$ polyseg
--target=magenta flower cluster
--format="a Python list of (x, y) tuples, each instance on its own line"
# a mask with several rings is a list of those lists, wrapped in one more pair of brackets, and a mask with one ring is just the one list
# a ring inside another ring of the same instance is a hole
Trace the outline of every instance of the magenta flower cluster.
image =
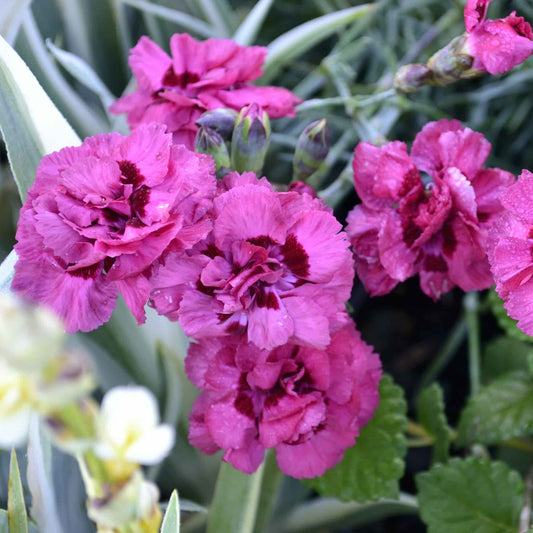
[(171, 57), (147, 37), (143, 36), (131, 51), (129, 63), (138, 85), (135, 91), (117, 100), (111, 107), (111, 111), (116, 114), (127, 113), (128, 124), (135, 129), (139, 124), (154, 122), (166, 124), (168, 131), (173, 133), (175, 143), (183, 144), (192, 150), (197, 129), (195, 122), (203, 112), (223, 107), (239, 110), (252, 103), (258, 103), (271, 118), (296, 115), (294, 107), (301, 100), (285, 88), (255, 86), (248, 83), (259, 77), (263, 72), (261, 68), (267, 53), (266, 47), (243, 47), (228, 39), (209, 39), (200, 43), (187, 34), (174, 34), (170, 41)]
[(398, 283), (419, 274), (421, 290), (435, 300), (456, 286), (465, 291), (486, 289), (493, 284), (486, 252), (488, 230), (495, 216), (503, 210), (499, 198), (502, 192), (514, 182), (514, 175), (497, 168), (482, 168), (491, 148), (490, 144), (482, 135), (462, 126), (458, 120), (444, 120), (428, 123), (416, 137), (409, 155), (405, 143), (396, 141), (377, 147), (369, 143), (361, 143), (356, 147), (353, 165), (355, 188), (362, 202), (349, 213), (347, 231), (354, 249), (356, 259), (355, 266), (358, 275), (370, 295), (382, 295), (391, 291)]
[(185, 332), (200, 342), (191, 346), (186, 362), (187, 375), (196, 386), (204, 390), (195, 404), (191, 417), (190, 442), (207, 454), (224, 449), (224, 459), (240, 470), (250, 473), (257, 469), (267, 448), (275, 448), (278, 463), (283, 472), (298, 478), (318, 476), (337, 463), (376, 409), (378, 401), (377, 389), (381, 374), (379, 358), (361, 339), (344, 309), (353, 283), (353, 260), (348, 241), (340, 224), (320, 200), (296, 191), (276, 192), (265, 178), (258, 179), (253, 173), (231, 173), (218, 182), (217, 195), (213, 203), (213, 229), (207, 237), (185, 253), (167, 253), (154, 267), (150, 304), (172, 320), (179, 320)]
[(259, 75), (266, 50), (256, 47), (246, 49), (226, 40), (209, 40), (199, 44), (187, 35), (175, 35), (171, 40), (172, 60), (146, 37), (132, 51), (131, 62), (140, 87), (114, 104), (114, 111), (127, 110), (133, 132), (128, 137), (113, 133), (86, 139), (80, 147), (65, 148), (43, 158), (21, 213), (16, 248), (19, 258), (12, 287), (30, 299), (47, 305), (64, 318), (68, 332), (92, 330), (110, 319), (119, 292), (140, 324), (143, 320), (146, 301), (171, 320), (178, 320), (185, 332), (195, 340), (186, 359), (187, 375), (202, 391), (191, 414), (191, 442), (207, 454), (224, 449), (224, 459), (246, 473), (256, 471), (267, 448), (275, 448), (280, 469), (294, 477), (316, 477), (337, 463), (376, 409), (381, 368), (378, 356), (362, 341), (345, 309), (354, 278), (353, 258), (346, 235), (330, 209), (305, 184), (297, 184), (285, 192), (277, 192), (267, 180), (252, 173), (230, 173), (217, 182), (212, 157), (194, 153), (188, 149), (196, 128), (194, 121), (204, 110), (224, 106), (239, 108), (256, 101), (273, 116), (292, 115), (298, 99), (285, 89), (253, 87), (245, 83)]

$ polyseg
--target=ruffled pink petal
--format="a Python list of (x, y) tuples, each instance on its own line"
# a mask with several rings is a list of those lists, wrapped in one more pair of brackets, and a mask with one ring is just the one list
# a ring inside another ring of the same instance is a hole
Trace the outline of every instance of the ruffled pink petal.
[(276, 294), (272, 292), (273, 298), (268, 298), (266, 307), (261, 307), (256, 303), (248, 314), (248, 340), (260, 348), (269, 350), (286, 343), (293, 334), (295, 328), (293, 319), (283, 300), (280, 300)]
[(253, 401), (247, 394), (239, 392), (230, 392), (208, 407), (205, 414), (205, 420), (209, 433), (217, 445), (224, 449), (231, 448), (244, 448), (257, 434)]
[(464, 20), (466, 29), (469, 33), (473, 31), (479, 25), (485, 20), (486, 13), (488, 8), (488, 4), (493, 0), (467, 0), (467, 2), (464, 11)]
[(264, 456), (264, 448), (257, 439), (251, 439), (245, 448), (235, 449), (228, 449), (223, 456), (223, 460), (231, 464), (235, 468), (247, 474), (251, 474), (255, 472), (263, 460)]
[(314, 301), (312, 299), (298, 296), (292, 296), (290, 297), (285, 297), (282, 301), (293, 323), (293, 329), (292, 334), (295, 341), (299, 344), (318, 348), (324, 350), (330, 341), (328, 317), (334, 315), (336, 310), (335, 307), (326, 308), (322, 307)]
[(208, 431), (205, 419), (206, 410), (221, 396), (220, 393), (204, 392), (199, 395), (194, 404), (189, 419), (189, 440), (190, 444), (200, 449), (205, 454), (215, 454), (220, 448), (213, 440)]
[(144, 308), (146, 304), (152, 287), (148, 279), (144, 275), (140, 274), (136, 276), (130, 276), (124, 279), (116, 280), (115, 284), (122, 297), (124, 298), (126, 304), (136, 319), (139, 325), (143, 324), (146, 320), (146, 317)]
[(508, 71), (529, 57), (533, 51), (533, 38), (530, 25), (521, 17), (516, 17), (514, 12), (504, 19), (494, 20), (487, 20), (477, 27), (468, 37), (463, 48), (475, 58), (473, 68), (482, 71), (486, 71), (492, 74), (500, 74)]
[(525, 169), (519, 177), (518, 181), (505, 191), (501, 198), (501, 202), (504, 208), (510, 211), (525, 223), (533, 225), (533, 205), (531, 201), (533, 193), (533, 174)]
[(131, 49), (131, 53), (129, 59), (129, 64), (135, 76), (140, 84), (154, 91), (160, 88), (164, 76), (171, 64), (171, 59), (159, 46), (146, 36), (142, 36), (135, 47)]
[(215, 207), (218, 212), (218, 216), (215, 222), (214, 233), (216, 245), (220, 249), (226, 249), (232, 241), (253, 239), (259, 237), (268, 237), (274, 242), (283, 243), (286, 235), (286, 227), (280, 204), (274, 192), (262, 187), (248, 185), (233, 189), (215, 199)]

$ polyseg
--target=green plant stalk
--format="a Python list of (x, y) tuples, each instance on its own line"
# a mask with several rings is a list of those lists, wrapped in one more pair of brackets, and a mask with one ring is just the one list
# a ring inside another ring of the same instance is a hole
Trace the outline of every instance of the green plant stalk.
[(469, 364), (470, 392), (472, 395), (477, 393), (480, 387), (481, 380), (480, 375), (481, 358), (480, 339), (479, 304), (478, 293), (473, 291), (464, 295), (463, 303), (465, 311), (465, 316), (468, 329), (468, 356)]
[(256, 519), (253, 533), (262, 533), (266, 532), (279, 492), (283, 478), (283, 474), (280, 470), (277, 464), (274, 449), (267, 450), (264, 462), (264, 469)]
[(253, 475), (245, 474), (235, 469), (228, 463), (222, 463), (219, 473), (213, 501), (208, 518), (207, 533), (219, 533), (223, 531), (235, 533), (253, 533), (259, 501), (264, 469), (264, 462)]
[(417, 394), (422, 390), (433, 382), (454, 356), (465, 339), (468, 329), (465, 316), (463, 313), (453, 327), (441, 349), (431, 363), (428, 368), (424, 373), (417, 387)]

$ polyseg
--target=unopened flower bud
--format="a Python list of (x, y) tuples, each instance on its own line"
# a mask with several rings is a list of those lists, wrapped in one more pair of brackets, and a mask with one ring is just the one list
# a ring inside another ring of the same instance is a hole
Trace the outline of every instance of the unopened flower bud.
[(319, 169), (323, 163), (328, 153), (330, 144), (329, 133), (326, 119), (321, 119), (308, 125), (301, 134), (298, 139), (293, 160), (293, 181), (304, 181)]
[(144, 479), (141, 473), (137, 470), (126, 483), (120, 486), (119, 490), (100, 497), (90, 497), (88, 501), (88, 516), (98, 524), (98, 531), (109, 533), (118, 533), (134, 531), (144, 531), (149, 532), (158, 531), (162, 517), (157, 503), (159, 498), (159, 491), (156, 485)]
[(464, 34), (455, 38), (446, 46), (435, 53), (428, 61), (427, 66), (433, 71), (434, 77), (434, 84), (442, 85), (454, 82), (460, 79), (469, 78), (478, 76), (482, 73), (471, 69), (474, 58), (463, 52), (463, 46), (468, 35)]
[(263, 111), (260, 105), (254, 103), (242, 109), (238, 116), (232, 136), (231, 149), (231, 168), (239, 172), (251, 171), (257, 173), (259, 173), (263, 165), (270, 139), (270, 122), (267, 113)]
[(195, 123), (199, 126), (205, 126), (217, 132), (225, 141), (230, 141), (238, 114), (235, 110), (228, 108), (218, 108), (213, 110), (205, 111)]
[(214, 159), (217, 171), (223, 168), (229, 168), (230, 164), (229, 152), (223, 139), (219, 133), (207, 126), (202, 125), (198, 129), (195, 140), (195, 151), (197, 152), (211, 155)]
[(432, 81), (433, 76), (433, 72), (426, 64), (408, 64), (399, 68), (395, 75), (393, 84), (397, 92), (404, 93), (411, 93), (428, 84)]

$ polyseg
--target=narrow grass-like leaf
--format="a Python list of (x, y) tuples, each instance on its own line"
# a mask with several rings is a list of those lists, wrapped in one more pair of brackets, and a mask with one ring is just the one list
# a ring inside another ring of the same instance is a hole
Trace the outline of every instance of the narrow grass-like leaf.
[(435, 440), (433, 448), (433, 462), (444, 462), (448, 461), (450, 440), (450, 429), (448, 425), (444, 409), (444, 403), (442, 389), (438, 384), (435, 383), (422, 391), (418, 397), (417, 402), (417, 411), (418, 419), (422, 426), (433, 436)]
[[(0, 508), (0, 533), (10, 533), (9, 531), (8, 514), (6, 510)], [(28, 522), (29, 533), (40, 533), (32, 522)]]
[(67, 72), (73, 76), (73, 77), (92, 91), (99, 97), (106, 112), (108, 108), (116, 99), (116, 98), (89, 65), (82, 59), (74, 54), (63, 50), (54, 45), (49, 39), (45, 43), (55, 58)]
[(28, 526), (26, 509), (24, 501), (24, 496), (20, 474), (18, 463), (15, 450), (11, 450), (11, 457), (8, 496), (8, 513), (9, 529), (10, 533), (28, 533)]
[(186, 13), (160, 5), (154, 4), (144, 0), (120, 0), (120, 2), (140, 10), (146, 13), (155, 15), (165, 20), (175, 23), (185, 30), (202, 37), (220, 37), (221, 35), (213, 27), (198, 19)]
[(0, 38), (0, 129), (6, 144), (10, 163), (22, 199), (24, 201), (28, 188), (32, 185), (40, 159), (46, 154), (66, 146), (80, 144), (80, 140), (67, 122), (51, 101), (23, 61), (4, 39)]
[(26, 10), (30, 5), (32, 0), (2, 0), (2, 9), (0, 12), (0, 35), (4, 37), (9, 44), (13, 44), (15, 40), (16, 36)]
[(62, 533), (62, 528), (58, 517), (54, 493), (45, 462), (45, 458), (48, 454), (49, 450), (44, 450), (50, 446), (45, 435), (41, 435), (38, 419), (36, 415), (31, 422), (28, 443), (27, 481), (32, 497), (32, 502), (30, 510), (31, 516), (37, 523), (41, 531), (46, 532)]
[(533, 380), (527, 372), (521, 371), (505, 375), (490, 384), (481, 388), (478, 393), (470, 397), (466, 407), (461, 415), (458, 430), (457, 445), (464, 445), (474, 442), (486, 444), (497, 444), (511, 439), (529, 436), (533, 434)]
[(231, 532), (236, 533), (249, 533), (253, 531), (259, 498), (264, 464), (252, 475), (245, 474), (235, 469), (228, 463), (223, 463), (220, 469), (213, 502), (209, 513), (207, 533)]
[(267, 83), (286, 65), (304, 53), (322, 40), (340, 30), (345, 26), (374, 12), (381, 5), (378, 3), (369, 3), (339, 11), (322, 16), (305, 23), (285, 33), (270, 43), (268, 47), (268, 54), (264, 65), (265, 73), (261, 78), (262, 82)]
[(69, 84), (47, 50), (38, 26), (32, 12), (28, 10), (21, 27), (20, 37), (27, 49), (35, 64), (33, 68), (40, 71), (39, 76), (49, 95), (63, 111), (72, 125), (82, 137), (98, 134), (108, 129), (107, 125), (102, 116), (93, 109)]
[(226, 0), (196, 0), (198, 4), (203, 12), (205, 17), (211, 25), (223, 37), (228, 38), (232, 33), (234, 29), (233, 12), (232, 8)]
[(407, 408), (402, 389), (394, 384), (390, 376), (384, 376), (380, 384), (380, 404), (374, 416), (360, 432), (355, 445), (346, 451), (341, 462), (320, 477), (305, 482), (306, 485), (315, 489), (323, 496), (332, 496), (344, 501), (355, 501), (362, 502), (384, 498), (397, 498), (399, 493), (398, 481), (404, 472), (403, 458), (407, 450), (407, 445), (404, 433), (407, 423), (406, 412)]
[(505, 463), (475, 458), (463, 459), (453, 459), (446, 465), (438, 464), (429, 471), (418, 475), (416, 480), (419, 491), (419, 501), (421, 518), (428, 526), (428, 533), (516, 533), (518, 529), (518, 520), (523, 501), (523, 484), (518, 473), (511, 470)]
[(333, 498), (320, 498), (308, 501), (295, 508), (283, 523), (283, 533), (306, 533), (335, 530), (358, 527), (384, 519), (390, 516), (417, 514), (418, 508), (416, 498), (408, 494), (400, 493), (398, 500), (385, 499), (374, 502), (359, 503), (355, 502), (341, 502)]
[(9, 292), (11, 284), (14, 274), (14, 266), (18, 258), (16, 253), (13, 249), (8, 256), (4, 260), (0, 265), (0, 292)]
[(165, 513), (160, 531), (160, 533), (180, 533), (180, 505), (177, 491), (175, 489), (172, 493), (168, 506)]
[(259, 0), (243, 21), (233, 36), (234, 41), (243, 46), (249, 46), (253, 44), (269, 11), (275, 0)]

